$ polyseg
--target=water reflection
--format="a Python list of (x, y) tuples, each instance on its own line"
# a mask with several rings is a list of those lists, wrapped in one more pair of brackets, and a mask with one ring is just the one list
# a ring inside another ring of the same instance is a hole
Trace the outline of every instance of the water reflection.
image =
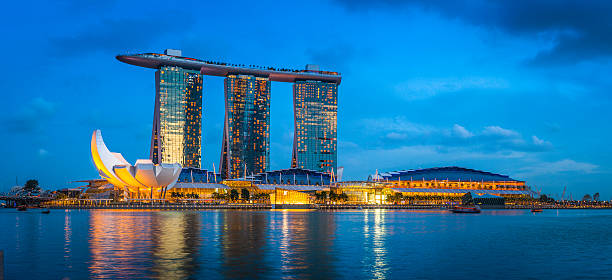
[[(371, 278), (376, 279), (384, 279), (388, 278), (388, 273), (389, 267), (387, 263), (387, 258), (386, 237), (387, 233), (385, 223), (385, 209), (376, 209), (372, 210), (366, 210), (364, 214), (364, 226), (363, 230), (365, 243), (365, 250), (367, 251), (364, 257), (363, 263), (368, 264), (371, 266), (368, 270), (371, 274)], [(369, 220), (372, 218), (369, 216), (373, 216), (373, 225)]]
[(147, 211), (75, 210), (41, 215), (31, 211), (20, 213), (0, 209), (0, 227), (4, 236), (0, 240), (0, 249), (5, 250), (6, 279), (45, 279), (49, 278), (92, 279), (221, 279), (225, 278), (310, 279), (352, 278), (357, 279), (402, 279), (406, 278), (437, 279), (443, 278), (468, 279), (494, 277), (512, 279), (530, 277), (537, 279), (577, 277), (582, 278), (604, 279), (610, 275), (612, 242), (609, 224), (612, 220), (612, 211), (567, 210), (547, 211), (534, 216), (528, 210), (514, 211), (484, 211), (479, 215), (457, 215), (443, 211), (397, 211), (393, 210), (327, 211)]
[(90, 217), (90, 236), (89, 241), (90, 245), (91, 257), (89, 269), (91, 274), (91, 278), (97, 279), (122, 277), (126, 278), (143, 277), (151, 277), (150, 270), (151, 264), (150, 260), (151, 256), (151, 230), (152, 216), (143, 214), (145, 212), (125, 211), (108, 211), (100, 210), (98, 211), (92, 211)]
[(336, 278), (337, 275), (333, 268), (334, 264), (331, 247), (335, 238), (335, 221), (332, 213), (304, 211), (282, 211), (281, 217), (281, 240), (279, 249), (281, 258), (281, 271), (284, 279)]
[(71, 260), (71, 241), (72, 233), (71, 220), (71, 216), (69, 215), (65, 215), (64, 218), (64, 248), (63, 246), (64, 254), (64, 262), (66, 267), (70, 269), (71, 267), (72, 269)]
[(157, 212), (153, 217), (153, 239), (153, 270), (159, 279), (184, 279), (193, 276), (198, 270), (198, 250), (200, 243), (200, 217), (198, 212), (189, 212), (185, 213), (177, 212)]
[(90, 268), (91, 278), (132, 278), (136, 277), (166, 279), (170, 278), (177, 279), (191, 278), (197, 271), (199, 266), (197, 261), (200, 235), (200, 220), (198, 212), (191, 212), (185, 213), (175, 212), (104, 211), (92, 211), (90, 217), (90, 235), (89, 242), (91, 254)]
[(263, 262), (267, 237), (266, 232), (268, 225), (266, 218), (267, 213), (263, 212), (235, 211), (224, 211), (221, 218), (223, 227), (222, 227), (220, 239), (221, 244), (222, 274), (225, 278), (242, 278), (249, 279), (262, 278), (269, 271), (268, 264)]

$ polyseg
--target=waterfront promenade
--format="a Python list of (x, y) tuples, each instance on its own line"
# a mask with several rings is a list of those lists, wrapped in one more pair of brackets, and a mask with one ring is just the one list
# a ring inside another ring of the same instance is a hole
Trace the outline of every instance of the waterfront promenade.
[[(427, 209), (447, 209), (449, 205), (433, 204), (276, 204), (278, 205), (259, 203), (255, 204), (243, 203), (226, 203), (222, 204), (200, 203), (161, 203), (157, 204), (143, 203), (121, 203), (97, 204), (93, 203), (91, 204), (43, 205), (51, 209), (135, 209), (133, 210), (144, 209), (175, 210), (194, 210), (217, 209), (255, 210), (258, 209), (319, 209), (323, 210), (346, 209), (412, 209), (410, 210)], [(543, 209), (612, 209), (612, 206), (584, 206), (550, 205), (537, 205)], [(505, 207), (491, 208), (483, 208), (486, 209), (530, 209), (531, 205), (505, 205)]]

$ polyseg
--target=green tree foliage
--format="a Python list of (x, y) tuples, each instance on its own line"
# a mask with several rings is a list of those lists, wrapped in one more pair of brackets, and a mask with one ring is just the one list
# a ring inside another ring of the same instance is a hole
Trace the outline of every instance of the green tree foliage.
[(555, 201), (555, 199), (544, 194), (542, 194), (539, 199), (541, 201), (539, 202), (550, 203), (554, 203)]
[(192, 192), (192, 193), (185, 194), (185, 197), (191, 199), (198, 199), (199, 197), (199, 195), (195, 193)]
[(24, 191), (32, 192), (34, 191), (38, 191), (40, 190), (39, 183), (37, 180), (31, 179), (29, 180), (28, 180), (24, 186)]
[(269, 194), (263, 193), (255, 193), (251, 195), (251, 199), (256, 200), (269, 200), (270, 198)]
[(241, 191), (241, 198), (244, 200), (249, 200), (250, 198), (250, 193), (247, 188), (242, 188)]
[(592, 200), (592, 198), (590, 194), (585, 194), (582, 199), (582, 201), (588, 201)]
[(239, 199), (239, 194), (237, 190), (235, 189), (233, 189), (231, 190), (229, 195), (230, 199), (231, 200), (235, 201)]
[(392, 195), (388, 195), (386, 199), (388, 201), (386, 202), (394, 203), (398, 203), (404, 200), (404, 197), (402, 193), (398, 192)]
[(330, 192), (329, 195), (329, 199), (332, 201), (340, 202), (344, 202), (348, 201), (348, 195), (344, 193), (340, 193)]
[(215, 192), (213, 193), (212, 194), (212, 198), (218, 200), (226, 200), (228, 199), (228, 195), (224, 193), (219, 193)]
[(317, 202), (324, 203), (327, 199), (328, 192), (324, 191), (320, 191), (322, 192), (316, 192), (315, 194), (315, 198)]

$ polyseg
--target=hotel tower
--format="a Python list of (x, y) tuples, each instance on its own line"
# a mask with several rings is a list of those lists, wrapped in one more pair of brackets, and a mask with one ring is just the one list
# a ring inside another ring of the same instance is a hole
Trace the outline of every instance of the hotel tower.
[(337, 84), (319, 81), (296, 81), (293, 86), (294, 108), (294, 138), (291, 167), (301, 168), (324, 172), (335, 171), (337, 162)]
[(151, 157), (155, 163), (168, 162), (178, 162), (187, 167), (200, 167), (201, 149), (202, 85), (202, 75), (225, 77), (225, 114), (220, 165), (221, 177), (226, 178), (238, 178), (267, 171), (269, 167), (270, 135), (270, 82), (286, 82), (293, 83), (294, 110), (295, 126), (291, 166), (324, 172), (335, 171), (337, 164), (337, 91), (342, 78), (338, 72), (320, 71), (316, 65), (308, 65), (302, 70), (268, 67), (253, 65), (241, 65), (183, 57), (179, 50), (167, 50), (164, 54), (150, 53), (118, 55), (116, 59), (129, 64), (156, 69), (156, 97), (155, 114), (151, 147)]
[(268, 78), (249, 75), (228, 75), (225, 79), (225, 115), (220, 166), (221, 175), (225, 178), (236, 178), (248, 175), (261, 173), (267, 170), (269, 166), (270, 120), (270, 82)]
[(201, 131), (202, 109), (202, 75), (197, 71), (182, 68), (177, 66), (163, 65), (155, 72), (156, 86), (156, 93), (150, 157), (154, 164), (165, 163), (179, 163), (184, 167), (190, 167), (201, 168)]

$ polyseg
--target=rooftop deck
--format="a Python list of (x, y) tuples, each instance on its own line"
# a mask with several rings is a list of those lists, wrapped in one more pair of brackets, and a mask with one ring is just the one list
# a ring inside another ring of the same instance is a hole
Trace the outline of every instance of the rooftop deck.
[(153, 53), (145, 53), (141, 54), (127, 54), (115, 56), (119, 61), (136, 66), (158, 69), (162, 66), (177, 66), (186, 69), (199, 71), (205, 75), (224, 77), (231, 74), (242, 75), (251, 75), (263, 77), (268, 77), (271, 81), (286, 82), (293, 82), (301, 80), (312, 80), (340, 84), (341, 80), (341, 76), (339, 72), (306, 70), (300, 70), (281, 68), (259, 66), (253, 65), (233, 64), (222, 62), (208, 61), (185, 57)]

